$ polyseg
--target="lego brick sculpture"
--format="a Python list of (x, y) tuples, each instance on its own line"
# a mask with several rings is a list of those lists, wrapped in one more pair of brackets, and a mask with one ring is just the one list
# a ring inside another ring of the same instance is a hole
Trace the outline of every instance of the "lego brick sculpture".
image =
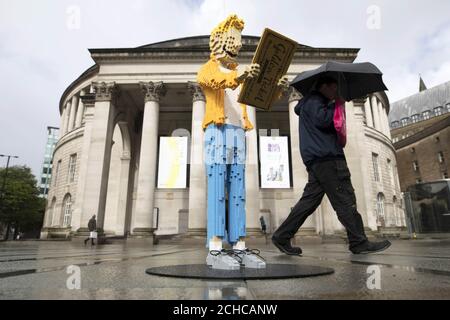
[[(245, 185), (245, 131), (254, 129), (248, 117), (247, 106), (238, 102), (240, 85), (249, 80), (258, 76), (260, 69), (259, 64), (251, 64), (243, 68), (238, 66), (237, 58), (241, 45), (241, 33), (244, 27), (244, 22), (235, 15), (231, 15), (212, 31), (209, 44), (211, 52), (210, 59), (201, 68), (198, 73), (197, 80), (204, 92), (206, 99), (206, 106), (205, 115), (202, 126), (204, 130), (205, 162), (208, 188), (207, 211), (207, 245), (209, 252), (206, 263), (213, 268), (231, 270), (239, 269), (241, 265), (250, 268), (264, 268), (266, 264), (256, 250), (249, 250), (245, 245), (244, 238), (246, 234)], [(280, 92), (288, 87), (287, 77), (283, 76), (278, 82)], [(229, 250), (223, 250), (223, 241), (234, 247)]]

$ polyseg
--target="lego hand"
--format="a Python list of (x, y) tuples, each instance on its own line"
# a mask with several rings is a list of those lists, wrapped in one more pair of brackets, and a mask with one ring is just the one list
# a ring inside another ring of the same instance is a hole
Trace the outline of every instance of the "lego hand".
[(237, 81), (241, 83), (248, 79), (256, 78), (259, 75), (260, 71), (260, 65), (258, 64), (251, 64), (248, 66), (246, 66), (244, 70), (242, 70), (238, 71)]
[(283, 75), (279, 80), (277, 84), (278, 89), (283, 92), (287, 91), (289, 88), (289, 82), (288, 77), (287, 75)]
[(260, 72), (260, 65), (255, 63), (256, 64), (251, 64), (247, 67), (248, 71), (248, 78), (255, 78), (259, 76)]

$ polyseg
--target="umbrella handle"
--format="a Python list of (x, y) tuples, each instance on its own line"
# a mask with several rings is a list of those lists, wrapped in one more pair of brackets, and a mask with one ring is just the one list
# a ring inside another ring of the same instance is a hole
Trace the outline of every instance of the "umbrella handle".
[[(342, 92), (342, 91), (344, 87), (340, 84), (346, 81), (344, 73), (339, 73), (338, 76), (338, 98), (340, 98), (345, 101), (344, 96), (344, 92)], [(341, 82), (341, 77), (344, 78)]]

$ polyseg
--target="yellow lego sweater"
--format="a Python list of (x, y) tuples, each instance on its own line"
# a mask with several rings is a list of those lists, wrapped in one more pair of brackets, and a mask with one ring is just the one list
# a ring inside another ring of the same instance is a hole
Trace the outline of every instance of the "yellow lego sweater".
[[(211, 58), (206, 64), (202, 66), (197, 76), (197, 81), (201, 86), (206, 98), (206, 105), (205, 116), (202, 125), (204, 130), (209, 124), (213, 123), (217, 125), (222, 125), (225, 123), (224, 102), (225, 89), (229, 88), (234, 90), (241, 84), (236, 80), (237, 76), (237, 69), (229, 73), (225, 73), (220, 70), (219, 63), (215, 58)], [(253, 124), (249, 121), (247, 111), (247, 106), (243, 104), (240, 104), (242, 109), (242, 117), (244, 121), (244, 125), (243, 129), (247, 131), (253, 129)]]

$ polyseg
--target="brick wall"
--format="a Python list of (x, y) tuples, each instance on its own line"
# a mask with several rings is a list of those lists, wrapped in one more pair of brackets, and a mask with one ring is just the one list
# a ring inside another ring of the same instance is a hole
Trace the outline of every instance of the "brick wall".
[[(427, 182), (442, 179), (445, 171), (448, 175), (450, 172), (450, 142), (450, 127), (446, 127), (441, 130), (416, 141), (412, 142), (397, 149), (397, 155), (399, 162), (399, 172), (401, 187), (402, 191), (406, 191), (407, 187), (416, 183), (416, 179), (421, 179), (422, 182)], [(443, 152), (444, 158), (444, 163), (439, 163), (438, 156), (438, 152)], [(419, 171), (414, 171), (413, 166), (413, 161), (417, 161), (419, 166)]]

